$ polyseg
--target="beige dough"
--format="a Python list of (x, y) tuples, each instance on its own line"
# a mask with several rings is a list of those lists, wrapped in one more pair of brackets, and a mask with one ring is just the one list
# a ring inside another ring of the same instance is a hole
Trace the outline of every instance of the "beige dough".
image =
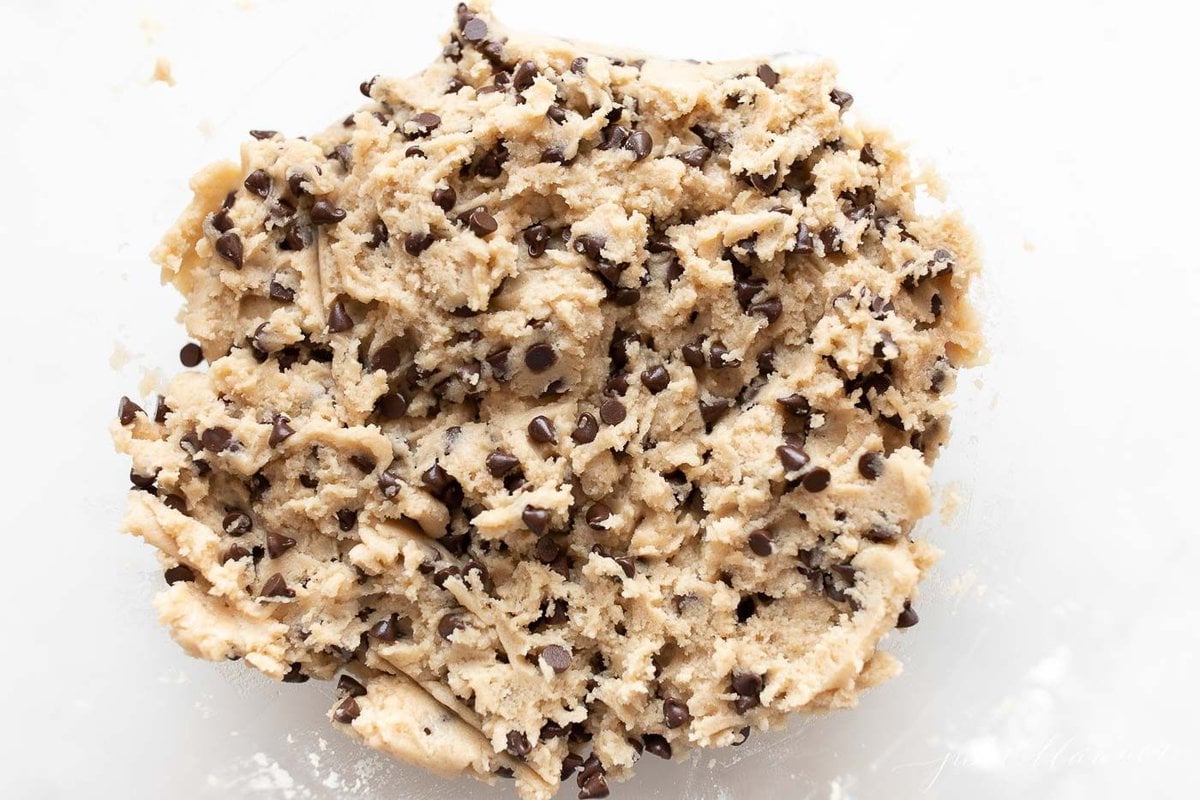
[(376, 747), (441, 772), (514, 779), (523, 798), (548, 798), (573, 772), (582, 797), (604, 796), (644, 753), (681, 759), (691, 748), (733, 745), (797, 712), (845, 706), (899, 668), (877, 645), (892, 628), (916, 621), (908, 601), (936, 553), (910, 533), (930, 508), (929, 466), (945, 439), (955, 370), (973, 361), (981, 342), (966, 292), (978, 266), (971, 239), (955, 216), (919, 216), (906, 155), (885, 132), (857, 123), (828, 63), (675, 63), (507, 33), (479, 3), (459, 11), (442, 57), (416, 78), (370, 80), (364, 108), (307, 140), (261, 131), (243, 147), (241, 164), (215, 164), (194, 179), (195, 199), (155, 253), (165, 275), (186, 297), (185, 323), (209, 364), (175, 377), (160, 403), (123, 404), (113, 437), (134, 464), (127, 528), (159, 549), (171, 584), (157, 600), (163, 619), (188, 653), (215, 660), (238, 658), (278, 680), (349, 674), (333, 723)]

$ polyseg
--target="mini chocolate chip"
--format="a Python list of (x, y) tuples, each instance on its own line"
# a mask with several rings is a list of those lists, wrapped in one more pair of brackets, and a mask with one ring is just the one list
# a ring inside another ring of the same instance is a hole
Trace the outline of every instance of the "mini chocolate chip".
[(752, 304), (748, 306), (747, 312), (752, 315), (760, 315), (765, 317), (770, 325), (779, 319), (782, 313), (782, 302), (780, 298), (773, 296)]
[(773, 89), (777, 84), (780, 77), (778, 73), (767, 64), (762, 64), (757, 68), (756, 73), (757, 77), (765, 84), (768, 89)]
[(649, 133), (643, 130), (637, 130), (630, 134), (628, 138), (623, 145), (624, 148), (634, 153), (634, 160), (637, 161), (643, 160), (651, 154), (654, 144), (652, 138)]
[(664, 701), (664, 716), (666, 726), (670, 729), (674, 729), (680, 727), (690, 721), (692, 718), (685, 703), (672, 698), (670, 698)]
[(338, 299), (331, 306), (328, 318), (328, 330), (332, 333), (338, 333), (350, 330), (354, 327), (354, 322), (348, 313), (342, 300)]
[(550, 236), (550, 231), (544, 224), (534, 224), (523, 231), (522, 235), (527, 247), (530, 257), (537, 258), (544, 254), (547, 248)]
[(479, 207), (470, 212), (467, 222), (473, 233), (482, 238), (494, 233), (498, 227), (497, 223), (493, 216), (483, 207)]
[(346, 211), (334, 205), (329, 201), (325, 199), (318, 199), (313, 204), (310, 212), (310, 216), (313, 222), (319, 225), (326, 224), (335, 224), (340, 222), (346, 218)]
[(858, 469), (860, 474), (865, 478), (869, 480), (876, 480), (882, 475), (885, 467), (885, 463), (881, 455), (875, 452), (867, 452), (862, 455), (858, 462)]
[(776, 188), (778, 175), (778, 169), (766, 175), (753, 173), (747, 176), (749, 181), (754, 188), (764, 195), (768, 195), (774, 192)]
[(407, 253), (413, 256), (418, 256), (425, 250), (432, 245), (435, 239), (434, 234), (427, 232), (421, 233), (411, 233), (406, 236), (404, 246)]
[(797, 416), (804, 416), (811, 413), (811, 407), (806, 397), (799, 393), (794, 393), (776, 399), (776, 403), (791, 414)]
[(373, 457), (366, 454), (355, 454), (349, 457), (350, 462), (361, 471), (368, 474), (374, 471), (377, 465), (376, 461)]
[(809, 458), (802, 448), (789, 444), (785, 444), (777, 447), (776, 452), (779, 459), (787, 472), (794, 472), (803, 469), (809, 462)]
[(581, 76), (585, 74), (588, 61), (586, 57), (580, 56), (574, 58), (570, 66), (570, 71), (575, 74)]
[(383, 471), (378, 478), (378, 485), (385, 498), (392, 499), (398, 495), (402, 484), (400, 480), (395, 474), (388, 471)]
[(716, 398), (712, 400), (699, 400), (699, 408), (702, 420), (709, 430), (733, 407), (733, 401), (725, 398)]
[(895, 528), (878, 525), (873, 526), (864, 533), (864, 537), (870, 541), (878, 543), (891, 543), (897, 541), (901, 535), (901, 531)]
[(594, 798), (604, 798), (609, 796), (610, 791), (604, 774), (599, 772), (591, 775), (580, 783), (580, 790), (577, 796), (581, 800), (591, 800)]
[(233, 440), (232, 434), (228, 429), (218, 426), (203, 431), (200, 438), (203, 448), (212, 453), (219, 453), (229, 448)]
[(170, 494), (161, 498), (164, 505), (182, 514), (187, 514), (187, 506), (186, 501), (180, 494)]
[(559, 674), (563, 673), (571, 666), (572, 660), (571, 653), (564, 648), (556, 644), (551, 644), (543, 648), (539, 656), (540, 660), (552, 669), (554, 673)]
[(671, 378), (667, 370), (661, 364), (644, 371), (641, 375), (641, 381), (651, 394), (657, 394), (667, 388), (670, 383)]
[(533, 418), (528, 425), (527, 431), (529, 437), (533, 442), (542, 444), (553, 443), (557, 443), (555, 427), (552, 421), (544, 416), (540, 415)]
[(551, 514), (547, 509), (530, 506), (526, 506), (522, 513), (522, 520), (526, 527), (532, 532), (537, 535), (545, 533), (549, 525)]
[(220, 233), (224, 233), (230, 231), (233, 227), (233, 223), (230, 219), (228, 210), (223, 209), (211, 215), (211, 223), (215, 229)]
[(489, 453), (485, 460), (486, 467), (491, 475), (498, 478), (505, 476), (515, 468), (520, 466), (520, 460), (515, 456), (502, 450), (496, 450)]
[(617, 425), (625, 420), (627, 413), (625, 406), (621, 401), (615, 398), (607, 398), (601, 405), (599, 411), (600, 418), (605, 424), (612, 425)]
[(385, 419), (392, 420), (403, 418), (406, 413), (408, 405), (406, 398), (399, 392), (382, 395), (376, 403), (376, 406), (380, 413)]
[(709, 366), (714, 369), (739, 367), (741, 363), (739, 359), (726, 358), (729, 354), (728, 348), (722, 343), (718, 341), (713, 343), (709, 349)]
[(358, 512), (352, 509), (339, 509), (335, 515), (340, 529), (344, 532), (348, 532), (354, 528), (357, 523)]
[(257, 169), (250, 173), (246, 178), (243, 184), (247, 190), (261, 198), (265, 198), (269, 195), (272, 183), (271, 179), (267, 172), (261, 169)]
[(594, 441), (599, 431), (598, 423), (595, 417), (588, 413), (583, 413), (578, 418), (576, 424), (575, 429), (571, 435), (573, 440), (579, 444), (588, 444)]
[(200, 345), (190, 341), (181, 348), (179, 356), (180, 361), (186, 368), (193, 368), (199, 365), (203, 360), (203, 352)]
[(814, 252), (814, 241), (810, 231), (805, 223), (800, 222), (798, 226), (793, 252), (800, 254), (810, 254)]
[(538, 343), (527, 349), (524, 359), (526, 366), (535, 373), (540, 373), (552, 367), (557, 361), (557, 354), (551, 345), (544, 343)]
[(385, 643), (393, 643), (397, 640), (398, 634), (395, 614), (388, 617), (377, 622), (369, 628), (368, 633), (372, 638)]
[(438, 622), (437, 629), (439, 636), (448, 641), (455, 631), (463, 629), (467, 626), (461, 613), (455, 612), (451, 612), (444, 615)]
[(348, 724), (357, 719), (361, 712), (360, 708), (353, 696), (344, 699), (333, 709), (332, 717), (337, 723)]
[(359, 87), (360, 91), (364, 96), (369, 97), (372, 89), (379, 76), (375, 75), (368, 80), (361, 82)]
[(606, 243), (605, 237), (598, 234), (586, 234), (575, 237), (573, 244), (573, 249), (578, 253), (584, 255), (593, 261), (600, 261), (602, 257), (602, 251)]
[(604, 523), (611, 517), (611, 511), (608, 506), (601, 502), (597, 502), (590, 507), (586, 513), (585, 518), (587, 525), (594, 530), (601, 531), (606, 529)]
[(291, 172), (287, 177), (287, 184), (290, 192), (298, 198), (310, 193), (308, 191), (303, 184), (309, 180), (308, 176), (302, 172)]
[(231, 231), (223, 233), (217, 239), (214, 246), (219, 256), (232, 264), (238, 269), (242, 269), (244, 252), (242, 242), (237, 233)]
[(846, 92), (835, 88), (830, 93), (830, 99), (835, 104), (843, 111), (849, 108), (853, 103), (854, 97)]
[(235, 544), (225, 551), (221, 558), (221, 564), (232, 561), (236, 561), (253, 556), (252, 552), (239, 544)]
[(273, 280), (272, 280), (269, 286), (268, 292), (270, 299), (280, 302), (285, 302), (289, 303), (294, 301), (295, 291)]
[(504, 348), (488, 355), (485, 359), (491, 368), (493, 376), (500, 382), (504, 382), (508, 380), (509, 376), (508, 371), (508, 359), (510, 352), (510, 348)]
[(545, 115), (555, 123), (555, 124), (562, 125), (566, 122), (568, 116), (566, 109), (559, 105), (555, 104), (550, 106)]
[(513, 72), (512, 85), (515, 91), (522, 92), (531, 87), (539, 73), (536, 64), (528, 59), (520, 63)]
[(802, 484), (807, 491), (813, 493), (818, 493), (823, 491), (830, 485), (831, 476), (830, 472), (824, 468), (816, 468), (803, 477)]
[(168, 585), (173, 585), (180, 582), (193, 582), (195, 578), (194, 571), (185, 565), (181, 564), (168, 569), (164, 573), (164, 579)]
[(290, 427), (288, 418), (278, 414), (274, 419), (272, 429), (269, 435), (268, 442), (269, 446), (273, 448), (277, 446), (294, 434), (294, 430)]
[(484, 20), (476, 16), (472, 16), (462, 24), (461, 29), (464, 39), (470, 43), (477, 44), (486, 40), (488, 33), (488, 26)]
[(118, 412), (117, 416), (121, 425), (126, 426), (131, 424), (135, 421), (137, 412), (144, 413), (142, 408), (127, 397), (123, 395), (118, 404)]
[(561, 552), (561, 548), (550, 536), (546, 535), (539, 538), (534, 547), (534, 556), (541, 562), (545, 564), (551, 564), (558, 558)]
[(750, 533), (747, 541), (752, 552), (759, 556), (765, 557), (773, 554), (773, 537), (770, 531), (763, 529), (759, 529)]
[(441, 117), (434, 113), (428, 112), (423, 112), (412, 117), (409, 121), (416, 129), (415, 135), (420, 136), (425, 136), (441, 124)]
[(367, 689), (361, 683), (351, 676), (347, 674), (342, 674), (339, 678), (337, 685), (337, 690), (346, 697), (360, 697), (367, 694)]
[(702, 146), (675, 154), (675, 157), (690, 167), (701, 168), (711, 156), (713, 152), (708, 148)]
[(905, 600), (902, 610), (898, 617), (896, 625), (897, 628), (908, 628), (916, 625), (919, 621), (919, 616), (912, 607), (910, 601)]
[(256, 129), (248, 131), (250, 135), (257, 140), (263, 140), (272, 138), (278, 134), (278, 131), (270, 130), (262, 130)]
[(451, 187), (442, 187), (434, 190), (432, 194), (432, 201), (445, 212), (451, 211), (457, 202), (457, 192)]
[(168, 415), (171, 411), (170, 407), (166, 404), (165, 398), (160, 395), (157, 399), (154, 417), (154, 421), (160, 424), (165, 423)]
[(524, 732), (518, 731), (509, 731), (506, 736), (506, 749), (508, 753), (518, 758), (525, 758), (531, 751), (531, 746), (527, 736)]
[(260, 592), (260, 597), (272, 597), (295, 598), (295, 591), (288, 586), (281, 573), (275, 573), (265, 581)]
[(705, 364), (705, 359), (702, 347), (702, 343), (700, 340), (684, 345), (681, 349), (681, 354), (683, 359), (686, 364), (694, 369), (701, 369)]
[(566, 160), (565, 152), (563, 147), (556, 145), (542, 151), (540, 158), (540, 163), (554, 163), (563, 164)]
[(663, 736), (659, 734), (644, 734), (642, 738), (645, 751), (662, 759), (669, 760), (672, 758), (672, 749), (668, 740)]
[(611, 124), (602, 131), (602, 141), (599, 147), (600, 150), (611, 150), (623, 147), (629, 139), (631, 132), (628, 128), (618, 124)]
[(295, 539), (272, 532), (267, 534), (266, 541), (266, 545), (268, 554), (272, 559), (281, 557), (285, 553), (296, 545)]
[(251, 517), (244, 512), (236, 509), (227, 513), (223, 519), (222, 524), (223, 531), (228, 535), (235, 537), (240, 537), (247, 533), (252, 529), (253, 525)]

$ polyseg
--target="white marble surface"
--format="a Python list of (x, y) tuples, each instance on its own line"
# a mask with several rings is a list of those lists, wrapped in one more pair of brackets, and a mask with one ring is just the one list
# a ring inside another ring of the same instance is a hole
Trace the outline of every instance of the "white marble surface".
[[(962, 496), (957, 511), (922, 528), (946, 553), (919, 602), (922, 624), (888, 643), (906, 662), (906, 674), (870, 694), (856, 712), (798, 722), (790, 730), (672, 768), (653, 758), (616, 796), (678, 800), (797, 798), (1196, 798), (1198, 667), (1196, 479), (1200, 277), (1196, 254), (1196, 18), (1175, 2), (795, 2), (741, 0), (729, 19), (728, 4), (498, 0), (499, 11), (514, 25), (698, 58), (803, 49), (836, 57), (859, 111), (890, 125), (936, 161), (981, 236), (989, 270), (978, 297), (987, 317), (994, 358), (962, 379), (955, 440), (935, 471), (939, 488)], [(438, 51), (433, 40), (450, 16), (451, 2), (3, 0), (0, 4), (0, 269), (5, 333), (0, 528), (7, 543), (0, 582), (0, 796), (15, 798), (372, 798), (433, 800), (511, 796), (473, 784), (434, 779), (370, 753), (324, 725), (331, 687), (274, 685), (236, 666), (187, 659), (157, 626), (149, 599), (161, 580), (148, 548), (116, 532), (128, 465), (110, 452), (106, 427), (121, 393), (137, 394), (144, 376), (174, 372), (183, 335), (172, 319), (178, 298), (159, 284), (146, 253), (185, 202), (187, 176), (206, 161), (232, 155), (247, 128), (311, 131), (358, 105), (357, 82), (376, 72), (413, 72)], [(149, 81), (158, 56), (169, 60), (175, 86)]]

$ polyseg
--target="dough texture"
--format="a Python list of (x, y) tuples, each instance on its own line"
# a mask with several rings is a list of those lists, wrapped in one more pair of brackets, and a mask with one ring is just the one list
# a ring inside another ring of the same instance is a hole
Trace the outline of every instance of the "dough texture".
[(857, 123), (828, 63), (670, 62), (507, 32), (482, 1), (459, 8), (442, 56), (417, 77), (366, 81), (367, 105), (309, 139), (255, 130), (236, 163), (214, 164), (193, 179), (194, 199), (154, 255), (187, 302), (182, 320), (208, 362), (175, 377), (158, 404), (122, 401), (112, 435), (133, 466), (126, 528), (159, 549), (169, 585), (156, 600), (163, 619), (186, 652), (211, 660), (238, 659), (285, 682), (342, 676), (332, 724), (378, 748), (441, 773), (514, 780), (523, 799), (549, 798), (572, 775), (582, 797), (601, 797), (645, 755), (682, 759), (692, 748), (734, 745), (798, 712), (852, 706), (858, 693), (899, 670), (878, 645), (887, 632), (917, 621), (909, 601), (936, 551), (910, 534), (930, 508), (929, 466), (945, 439), (955, 370), (974, 361), (982, 343), (966, 294), (979, 263), (969, 235), (955, 215), (917, 213), (918, 181), (887, 132)]

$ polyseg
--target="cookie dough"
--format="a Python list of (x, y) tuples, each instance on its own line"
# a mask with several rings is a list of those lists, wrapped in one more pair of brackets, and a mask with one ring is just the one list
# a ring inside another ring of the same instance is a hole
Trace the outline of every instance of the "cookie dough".
[(975, 359), (981, 339), (966, 293), (979, 264), (970, 238), (956, 216), (917, 213), (918, 182), (889, 134), (857, 122), (829, 63), (671, 62), (507, 32), (480, 1), (460, 8), (440, 58), (416, 78), (365, 81), (366, 106), (311, 138), (254, 130), (237, 163), (214, 164), (193, 179), (194, 199), (154, 255), (186, 300), (187, 365), (155, 403), (122, 400), (112, 435), (133, 463), (127, 529), (159, 549), (169, 585), (156, 603), (183, 649), (209, 660), (239, 659), (280, 681), (340, 678), (332, 724), (375, 747), (442, 773), (514, 780), (523, 799), (548, 798), (573, 775), (581, 797), (601, 797), (645, 755), (681, 759), (693, 748), (735, 745), (799, 712), (853, 705), (859, 692), (898, 671), (879, 640), (918, 619), (909, 601), (936, 551), (910, 534), (930, 508), (929, 465), (945, 440), (955, 371)]

